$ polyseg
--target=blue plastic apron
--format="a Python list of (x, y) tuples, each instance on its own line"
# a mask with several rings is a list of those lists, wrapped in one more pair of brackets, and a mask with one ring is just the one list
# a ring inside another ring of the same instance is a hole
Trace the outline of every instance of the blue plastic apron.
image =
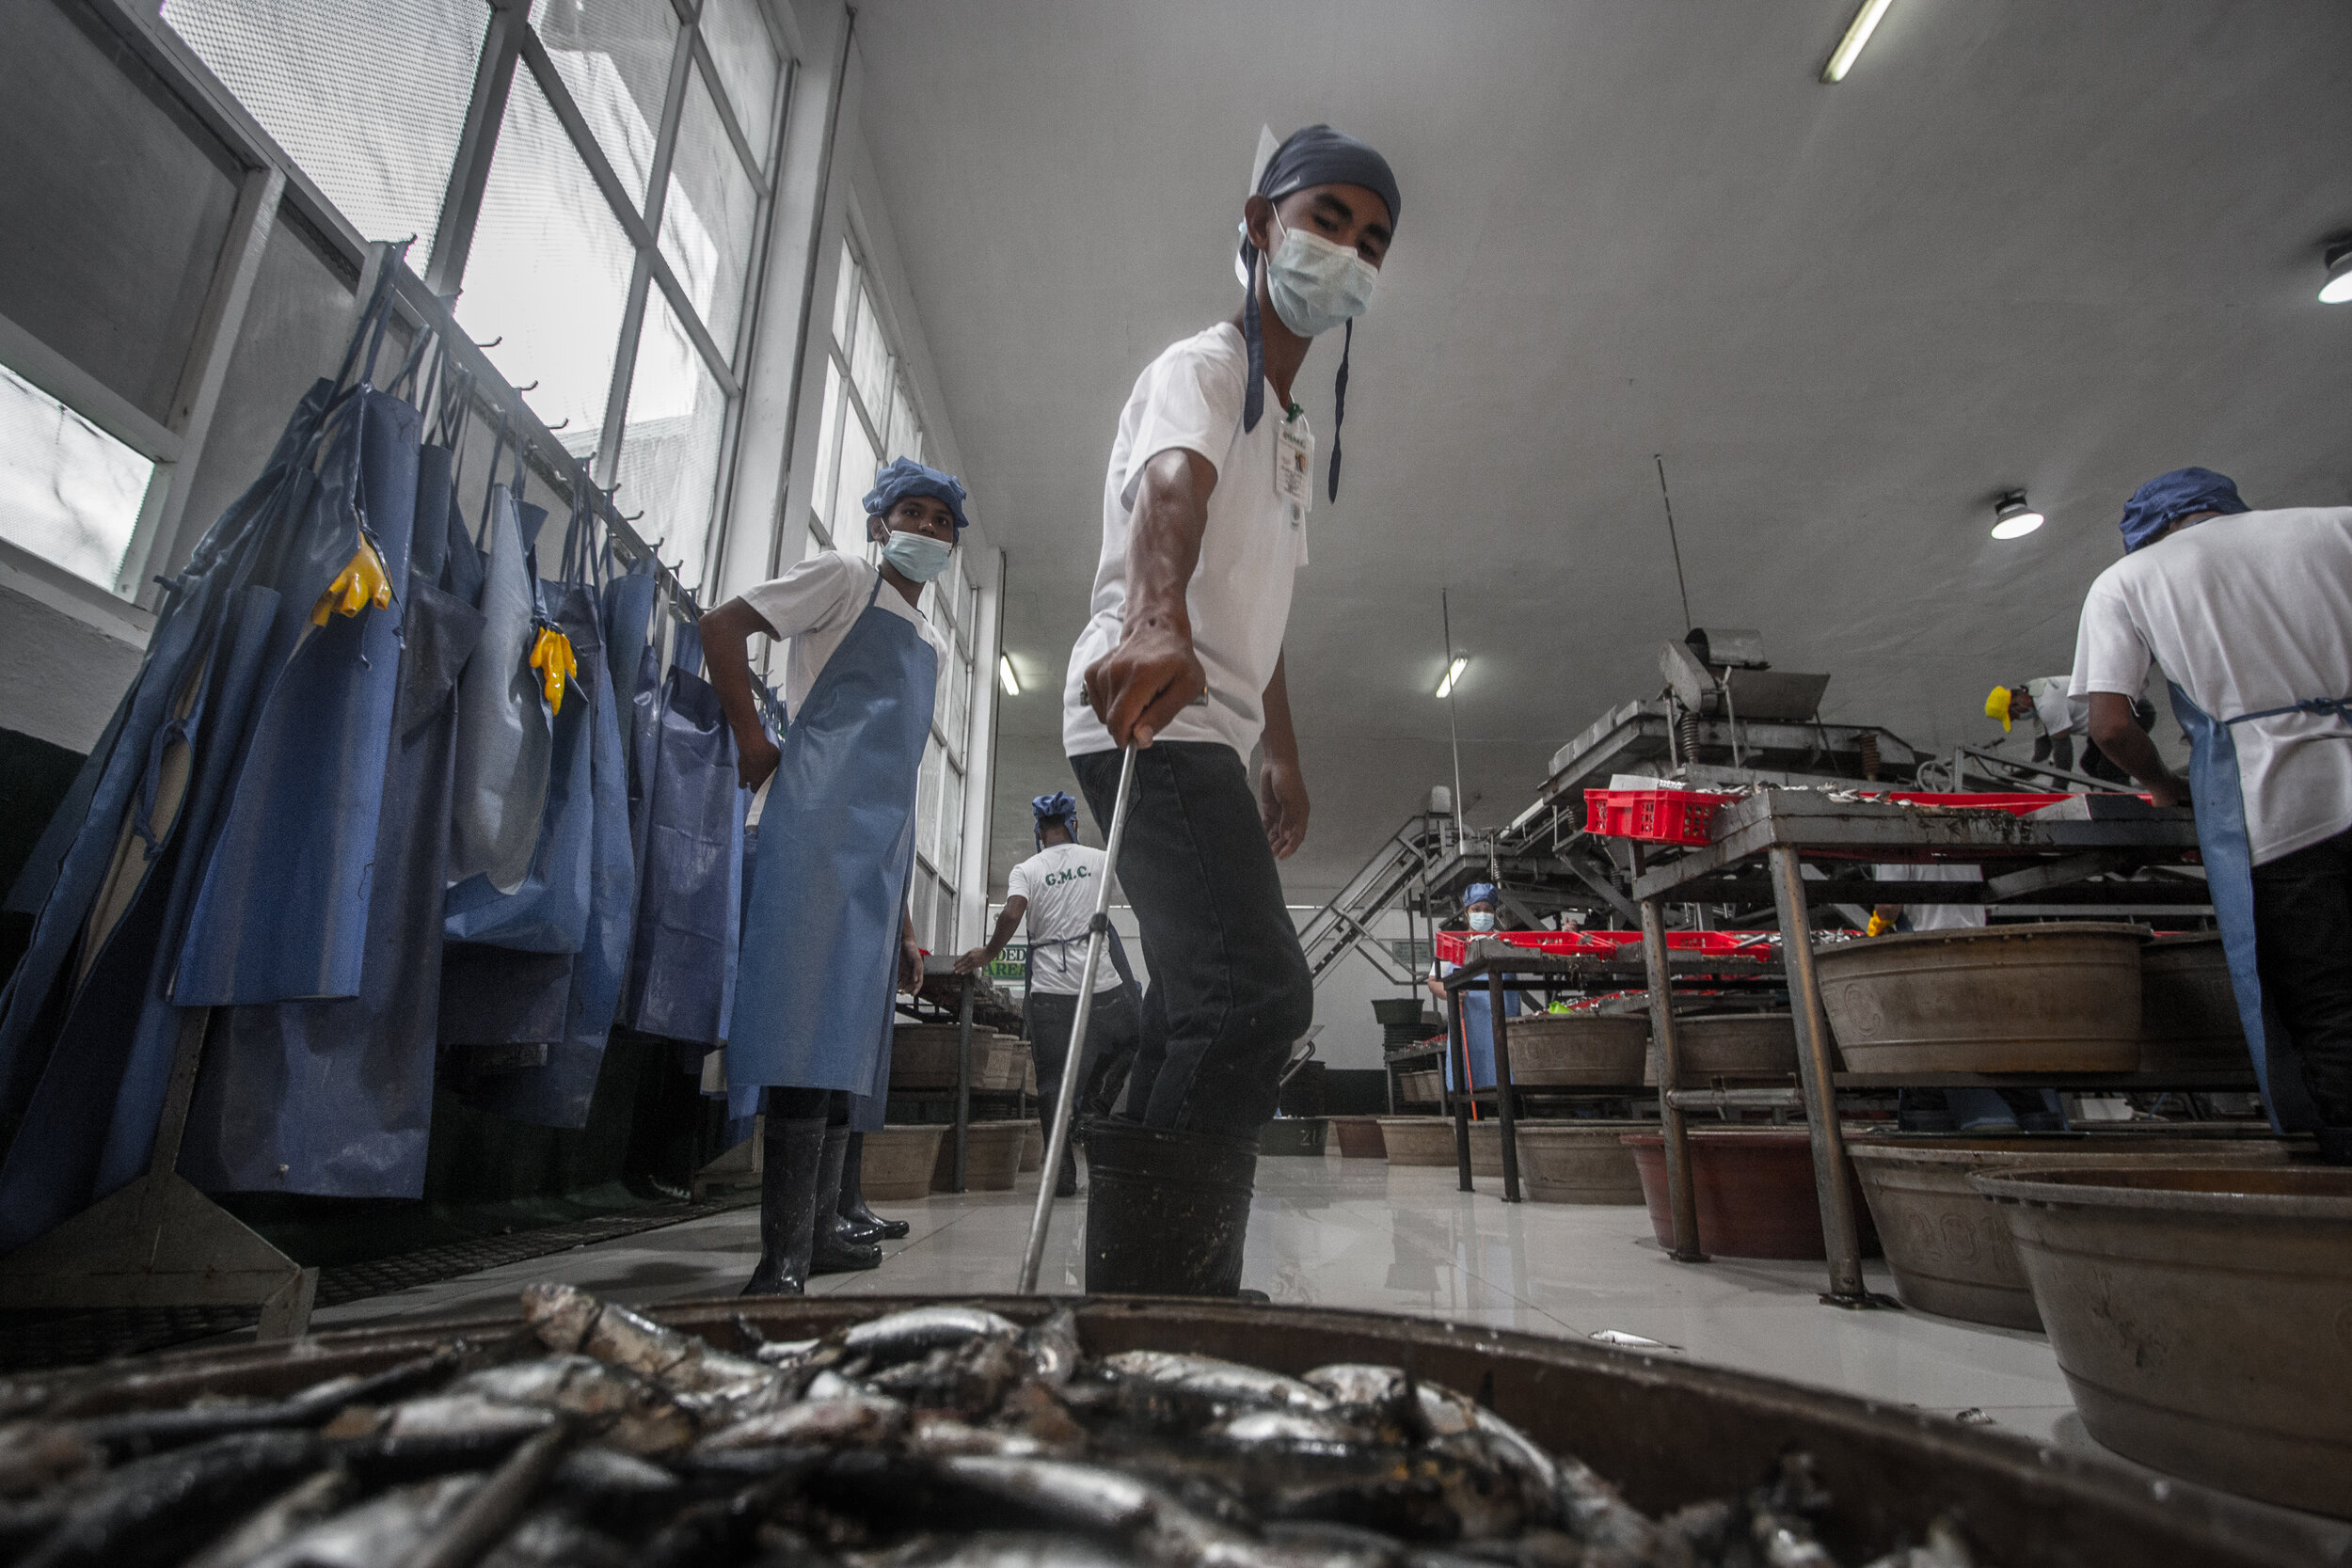
[(485, 617), (483, 636), (461, 686), (450, 871), (453, 881), (483, 874), (496, 889), (512, 892), (522, 884), (536, 851), (552, 756), (552, 725), (535, 672), (527, 663), (537, 607), (534, 566), (526, 542), (523, 512), (510, 487), (493, 483), (485, 500), (485, 577), (478, 606)]
[[(640, 690), (635, 777), (641, 802), (631, 827), (643, 839), (629, 980), (621, 1020), (639, 1032), (712, 1048), (724, 1039), (740, 932), (743, 821), (750, 796), (739, 786), (735, 742), (712, 688), (698, 675), (679, 665), (659, 688)], [(649, 647), (640, 668), (651, 667), (655, 654)]]
[(2192, 744), (2190, 778), (2201, 856), (2259, 1087), (2275, 1132), (2309, 1132), (2321, 1124), (2304, 1081), (2300, 1058), (2265, 1002), (2258, 969), (2251, 860), (2233, 725), (2293, 711), (2334, 712), (2343, 719), (2343, 704), (2323, 700), (2246, 714), (2217, 722), (2201, 709), (2176, 683), (2169, 683), (2173, 712)]
[[(1462, 1011), (1464, 1038), (1470, 1059), (1470, 1087), (1481, 1089), (1494, 1087), (1495, 1078), (1491, 1001), (1487, 986), (1483, 981), (1458, 994)], [(1451, 1042), (1445, 1055), (1444, 1085), (1449, 1091), (1459, 1088), (1462, 1065)], [(1522, 1010), (1520, 991), (1505, 990), (1505, 1019), (1519, 1017)], [(1444, 973), (1451, 974), (1454, 966), (1447, 965)]]
[(917, 782), (936, 692), (938, 656), (914, 625), (876, 603), (883, 584), (879, 573), (867, 605), (825, 666), (788, 726), (763, 815), (728, 1047), (729, 1088), (756, 1085), (839, 1089), (874, 1097), (887, 1092), (885, 1051), (901, 942), (904, 893), (912, 868)]

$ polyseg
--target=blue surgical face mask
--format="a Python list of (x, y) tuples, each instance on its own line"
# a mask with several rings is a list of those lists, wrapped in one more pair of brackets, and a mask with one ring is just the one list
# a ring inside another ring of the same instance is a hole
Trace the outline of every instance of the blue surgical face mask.
[(893, 530), (882, 550), (882, 558), (904, 578), (916, 582), (929, 582), (946, 569), (952, 556), (954, 546), (926, 534)]
[(1469, 915), (1469, 923), (1472, 930), (1482, 932), (1490, 931), (1495, 927), (1496, 918), (1492, 911), (1471, 911)]
[(1379, 271), (1357, 252), (1312, 232), (1290, 230), (1277, 218), (1273, 220), (1282, 236), (1268, 262), (1269, 296), (1285, 325), (1302, 337), (1313, 337), (1335, 328), (1369, 309)]

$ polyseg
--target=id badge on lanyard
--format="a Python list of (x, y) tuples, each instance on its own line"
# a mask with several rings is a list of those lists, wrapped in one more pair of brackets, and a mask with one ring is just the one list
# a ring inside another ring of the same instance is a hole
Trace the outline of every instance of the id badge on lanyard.
[(1288, 519), (1294, 529), (1300, 527), (1311, 505), (1314, 436), (1302, 409), (1295, 403), (1276, 434), (1274, 487), (1277, 497), (1285, 504)]

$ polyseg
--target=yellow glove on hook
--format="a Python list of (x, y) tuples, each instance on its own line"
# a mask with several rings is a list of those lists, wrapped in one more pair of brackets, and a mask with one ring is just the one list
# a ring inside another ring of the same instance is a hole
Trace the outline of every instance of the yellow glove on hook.
[(370, 605), (379, 609), (390, 606), (392, 596), (388, 569), (372, 541), (363, 532), (352, 559), (316, 602), (310, 619), (314, 626), (326, 626), (332, 613), (354, 617)]
[(1869, 937), (1875, 937), (1890, 933), (1895, 930), (1895, 923), (1887, 920), (1880, 913), (1873, 911), (1867, 923), (1865, 934)]
[(543, 693), (549, 705), (551, 717), (559, 714), (566, 682), (576, 674), (578, 665), (572, 646), (564, 633), (550, 627), (541, 627), (529, 659), (530, 667), (542, 673)]

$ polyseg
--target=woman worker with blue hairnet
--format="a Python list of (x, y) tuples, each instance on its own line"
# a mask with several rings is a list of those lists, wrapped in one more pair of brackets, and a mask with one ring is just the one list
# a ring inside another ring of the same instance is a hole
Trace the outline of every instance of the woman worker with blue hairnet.
[[(965, 519), (963, 486), (953, 477), (900, 457), (882, 469), (865, 501), (869, 540), (882, 546), (879, 566), (837, 550), (825, 551), (706, 614), (700, 623), (710, 678), (737, 738), (742, 784), (757, 789), (758, 847), (751, 876), (726, 1059), (730, 1088), (765, 1087), (760, 1259), (745, 1294), (802, 1293), (809, 1273), (880, 1264), (876, 1233), (850, 1233), (838, 1213), (856, 1099), (859, 1131), (878, 1130), (886, 1091), (894, 990), (919, 987), (922, 957), (905, 905), (914, 847), (917, 781), (946, 645), (917, 608), (923, 585), (947, 567)], [(767, 736), (755, 703), (746, 644), (755, 633), (786, 641), (784, 695), (790, 721), (780, 746)]]
[[(1027, 947), (1025, 1019), (1036, 1063), (1041, 1117), (1049, 1142), (1060, 1082), (1069, 1055), (1088, 938), (1101, 879), (1107, 874), (1104, 852), (1078, 843), (1077, 803), (1067, 792), (1057, 792), (1032, 800), (1037, 853), (1011, 868), (1007, 901), (989, 941), (958, 958), (957, 973), (972, 974), (991, 963), (1025, 918)], [(1073, 1126), (1109, 1115), (1139, 1047), (1139, 1024), (1131, 974), (1116, 930), (1109, 939), (1110, 962), (1098, 969), (1094, 983), (1095, 999), (1077, 1070), (1081, 1073)], [(1075, 1137), (1065, 1147), (1056, 1189), (1060, 1196), (1076, 1193)]]
[[(1461, 1044), (1447, 1051), (1444, 1079), (1448, 1090), (1462, 1089), (1465, 1061), (1454, 1059), (1456, 1049), (1467, 1057), (1470, 1089), (1494, 1087), (1495, 1072), (1491, 997), (1483, 982), (1465, 990), (1461, 995), (1462, 1019)], [(1488, 936), (1498, 930), (1498, 891), (1493, 883), (1473, 883), (1465, 891), (1463, 921), (1447, 923), (1446, 929)], [(1426, 982), (1429, 991), (1442, 1004), (1448, 1000), (1442, 980), (1458, 966), (1438, 959)], [(1522, 1007), (1519, 991), (1504, 990), (1504, 1018), (1518, 1018)]]

